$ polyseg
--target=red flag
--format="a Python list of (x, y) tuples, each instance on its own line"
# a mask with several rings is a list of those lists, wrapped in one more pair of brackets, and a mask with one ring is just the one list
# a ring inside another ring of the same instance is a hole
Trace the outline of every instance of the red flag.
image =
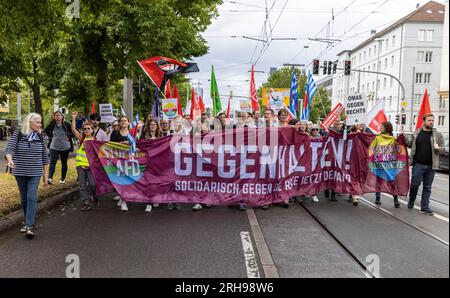
[(191, 108), (190, 119), (193, 120), (194, 120), (201, 116), (201, 112), (202, 114), (200, 107), (199, 100), (194, 88), (192, 88), (191, 101)]
[(422, 101), (417, 119), (416, 129), (418, 129), (422, 127), (423, 125), (423, 116), (426, 114), (430, 114), (431, 112), (431, 110), (429, 102), (429, 98), (427, 89), (426, 88)]
[(230, 119), (230, 111), (231, 101), (231, 97), (230, 95), (228, 102), (227, 111), (226, 113), (227, 123)]
[(373, 107), (368, 113), (367, 115), (367, 119), (368, 127), (375, 133), (380, 133), (380, 127), (383, 122), (387, 122), (388, 121), (384, 111), (384, 99), (379, 99)]
[(165, 87), (166, 83), (170, 77), (178, 73), (183, 73), (198, 72), (199, 70), (197, 64), (188, 62), (186, 63), (169, 58), (160, 56), (156, 56), (138, 62), (138, 63), (147, 75), (157, 87), (161, 90)]
[(168, 80), (166, 85), (165, 88), (165, 97), (168, 98), (172, 98), (171, 89), (171, 87), (170, 80)]
[(174, 87), (173, 89), (174, 95), (173, 95), (177, 100), (178, 115), (183, 116), (181, 104), (178, 91), (176, 83), (174, 83)]
[(96, 105), (95, 101), (93, 101), (91, 107), (91, 114), (94, 113), (96, 113)]
[(257, 110), (258, 112), (260, 109), (255, 85), (254, 74), (254, 65), (252, 65), (251, 75), (250, 84), (250, 88), (251, 106), (253, 111)]
[(205, 106), (201, 95), (197, 95), (198, 101), (199, 106), (201, 113), (204, 113), (205, 109)]

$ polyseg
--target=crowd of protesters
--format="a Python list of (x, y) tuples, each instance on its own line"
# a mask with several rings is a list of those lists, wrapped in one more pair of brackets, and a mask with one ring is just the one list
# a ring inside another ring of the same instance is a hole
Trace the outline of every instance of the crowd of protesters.
[[(77, 144), (75, 163), (80, 187), (81, 211), (91, 210), (90, 203), (97, 200), (95, 193), (95, 183), (84, 148), (84, 142), (90, 140), (108, 141), (128, 144), (128, 135), (130, 127), (130, 119), (126, 116), (122, 116), (105, 130), (100, 127), (101, 117), (95, 113), (86, 118), (81, 113), (73, 112), (71, 124), (65, 121), (62, 112), (55, 112), (49, 125), (43, 129), (41, 116), (33, 113), (27, 116), (21, 129), (14, 132), (8, 144), (5, 154), (9, 168), (16, 179), (20, 193), (21, 203), (25, 218), (25, 225), (20, 231), (31, 239), (35, 236), (33, 230), (37, 205), (38, 186), (42, 177), (44, 185), (55, 184), (54, 178), (56, 162), (61, 161), (61, 177), (59, 183), (64, 184), (68, 168), (67, 163), (70, 152), (74, 152), (74, 140)], [(223, 112), (211, 118), (207, 113), (203, 113), (197, 120), (191, 120), (190, 115), (177, 116), (171, 121), (154, 119), (150, 114), (139, 126), (140, 139), (153, 140), (172, 135), (201, 135), (209, 132), (240, 128), (253, 128), (270, 127), (283, 128), (292, 127), (297, 131), (315, 139), (326, 136), (327, 132), (314, 123), (295, 119), (289, 120), (289, 111), (282, 109), (276, 114), (272, 109), (265, 109), (262, 118), (259, 110), (252, 113), (239, 111), (233, 122)], [(430, 215), (434, 214), (429, 205), (429, 201), (433, 179), (438, 163), (439, 152), (443, 150), (444, 142), (442, 135), (434, 128), (434, 115), (428, 114), (423, 117), (424, 126), (413, 134), (413, 138), (407, 145), (412, 148), (411, 155), (412, 174), (408, 208), (413, 209), (419, 186), (423, 183), (423, 189), (421, 205), (421, 212)], [(367, 129), (363, 124), (346, 128), (343, 121), (336, 120), (329, 129), (337, 133), (368, 133)], [(393, 136), (392, 123), (386, 122), (381, 124), (381, 134)], [(114, 198), (122, 211), (128, 211), (127, 203), (117, 195)], [(325, 197), (335, 202), (338, 195), (333, 189), (325, 190)], [(151, 212), (153, 207), (159, 207), (159, 204), (145, 204), (145, 212)], [(176, 210), (181, 208), (180, 204), (169, 204), (167, 209)], [(358, 198), (350, 195), (349, 199), (354, 205), (358, 205)], [(381, 204), (381, 193), (375, 193), (376, 204)], [(196, 204), (192, 209), (199, 210), (210, 205)], [(400, 208), (398, 197), (394, 195), (394, 206)], [(288, 208), (291, 200), (286, 200), (279, 205)], [(319, 202), (317, 193), (310, 197), (315, 202)], [(305, 196), (293, 198), (296, 202), (304, 200)], [(240, 203), (239, 210), (246, 210), (245, 203)], [(267, 204), (263, 209), (270, 209)]]

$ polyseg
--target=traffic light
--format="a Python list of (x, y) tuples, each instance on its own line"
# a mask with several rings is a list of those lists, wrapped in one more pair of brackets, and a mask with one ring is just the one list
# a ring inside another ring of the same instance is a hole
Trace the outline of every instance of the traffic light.
[(317, 60), (313, 60), (313, 75), (317, 75), (319, 74), (320, 62), (320, 61), (316, 59)]
[(337, 63), (336, 61), (333, 65), (333, 74), (336, 74), (337, 70)]
[(333, 65), (332, 61), (328, 61), (328, 75), (331, 75), (332, 71), (332, 63)]
[(398, 124), (399, 124), (399, 115), (396, 115), (395, 118), (395, 123)]
[(351, 71), (351, 61), (347, 60), (345, 62), (345, 75), (350, 75)]
[(404, 112), (401, 116), (401, 125), (406, 125), (406, 115)]
[(327, 73), (327, 61), (324, 61), (323, 66), (323, 75), (326, 75)]

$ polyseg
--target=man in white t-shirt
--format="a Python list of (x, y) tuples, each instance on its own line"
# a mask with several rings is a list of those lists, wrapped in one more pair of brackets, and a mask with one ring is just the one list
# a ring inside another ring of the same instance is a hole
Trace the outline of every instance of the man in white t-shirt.
[(94, 136), (96, 140), (105, 142), (109, 141), (109, 139), (106, 133), (99, 126), (101, 119), (100, 115), (96, 113), (92, 113), (89, 117), (90, 123), (93, 125), (94, 129), (93, 136)]

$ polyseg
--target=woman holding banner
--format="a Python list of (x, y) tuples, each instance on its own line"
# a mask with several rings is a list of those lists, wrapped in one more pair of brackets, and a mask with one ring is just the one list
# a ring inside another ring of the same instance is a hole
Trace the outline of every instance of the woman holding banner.
[(94, 140), (93, 133), (94, 129), (92, 124), (88, 122), (82, 125), (82, 133), (79, 132), (76, 127), (76, 122), (77, 112), (72, 112), (72, 132), (78, 141), (80, 146), (76, 152), (76, 158), (75, 163), (78, 176), (78, 180), (80, 187), (80, 197), (82, 204), (81, 211), (87, 211), (91, 210), (90, 203), (90, 193), (95, 198), (95, 181), (89, 166), (89, 162), (84, 148), (84, 141)]
[[(383, 122), (380, 127), (380, 135), (389, 136), (393, 138), (394, 138), (393, 133), (393, 125), (389, 122)], [(375, 204), (380, 205), (381, 205), (381, 199), (380, 192), (376, 192), (375, 196), (376, 198)], [(395, 208), (400, 208), (400, 205), (397, 194), (393, 196), (394, 200), (394, 204)]]
[[(112, 142), (116, 142), (125, 144), (129, 145), (128, 138), (130, 122), (127, 116), (121, 116), (119, 119), (119, 123), (120, 129), (111, 133), (110, 140)], [(118, 206), (122, 207), (121, 208), (121, 211), (125, 212), (129, 211), (128, 210), (127, 202), (123, 201), (118, 194), (114, 199), (114, 200), (118, 200)], [(145, 212), (151, 212), (152, 208), (152, 204), (147, 204), (145, 210)]]

